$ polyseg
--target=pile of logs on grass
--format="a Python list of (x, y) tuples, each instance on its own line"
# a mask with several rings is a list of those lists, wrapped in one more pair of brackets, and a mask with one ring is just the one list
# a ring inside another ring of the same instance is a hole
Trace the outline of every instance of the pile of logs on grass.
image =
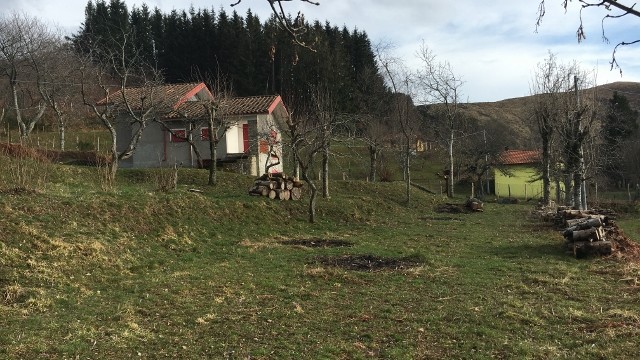
[(254, 185), (249, 190), (249, 194), (253, 196), (263, 196), (271, 198), (269, 199), (290, 200), (300, 200), (302, 196), (302, 189), (303, 183), (296, 178), (289, 177), (282, 173), (277, 174), (265, 174), (254, 181)]
[(612, 254), (612, 239), (608, 238), (607, 234), (611, 232), (611, 228), (616, 227), (613, 217), (613, 213), (609, 211), (583, 211), (577, 210), (559, 209), (557, 213), (556, 222), (562, 222), (564, 229), (563, 234), (567, 250), (577, 258), (582, 258), (595, 255), (605, 256)]

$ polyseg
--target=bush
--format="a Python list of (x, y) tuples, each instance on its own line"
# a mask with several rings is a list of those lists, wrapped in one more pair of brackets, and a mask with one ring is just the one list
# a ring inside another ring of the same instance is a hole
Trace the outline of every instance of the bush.
[(84, 152), (91, 151), (95, 150), (95, 147), (93, 143), (89, 141), (79, 140), (77, 144), (77, 149)]
[(393, 173), (390, 168), (383, 166), (382, 165), (378, 171), (379, 180), (382, 182), (389, 182), (393, 181)]

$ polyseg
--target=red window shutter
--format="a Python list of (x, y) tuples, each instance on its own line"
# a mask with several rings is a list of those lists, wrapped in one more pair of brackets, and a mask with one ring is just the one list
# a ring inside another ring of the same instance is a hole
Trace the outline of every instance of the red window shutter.
[(250, 143), (249, 140), (249, 124), (243, 124), (243, 140), (244, 152), (247, 153), (249, 152)]
[(187, 134), (185, 129), (174, 129), (170, 135), (170, 142), (174, 143), (185, 142), (186, 142), (186, 138)]
[(209, 129), (204, 127), (202, 128), (201, 129), (201, 140), (204, 141), (209, 141), (210, 139), (209, 133)]

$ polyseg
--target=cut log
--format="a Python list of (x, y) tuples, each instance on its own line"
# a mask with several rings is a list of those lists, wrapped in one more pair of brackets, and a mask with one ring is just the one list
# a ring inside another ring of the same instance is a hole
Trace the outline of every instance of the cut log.
[(589, 229), (590, 228), (598, 228), (603, 226), (603, 224), (601, 220), (596, 218), (597, 219), (584, 219), (584, 221), (579, 222), (574, 225), (569, 227), (565, 229), (564, 236), (567, 237), (569, 233), (576, 231)]
[(302, 196), (302, 191), (300, 187), (294, 187), (294, 188), (290, 190), (290, 196), (292, 200), (300, 200)]
[(264, 186), (255, 186), (249, 190), (249, 194), (251, 195), (266, 196), (269, 194), (270, 189)]
[(276, 192), (277, 196), (278, 199), (283, 200), (288, 200), (290, 196), (289, 197), (289, 192), (288, 190), (278, 189), (273, 190)]
[(610, 241), (598, 241), (590, 242), (582, 241), (580, 242), (574, 242), (572, 245), (572, 249), (573, 253), (576, 258), (583, 258), (596, 255), (601, 256), (606, 256), (612, 254), (612, 245)]
[(566, 219), (565, 223), (567, 227), (571, 227), (589, 220), (600, 220), (601, 224), (607, 223), (606, 222), (606, 216), (602, 215), (585, 215), (585, 217), (580, 218)]
[(579, 230), (570, 232), (565, 232), (565, 236), (569, 241), (573, 242), (577, 242), (590, 241), (588, 242), (598, 241), (604, 238), (604, 232), (603, 228), (600, 227), (596, 228), (591, 228), (583, 230)]
[(275, 178), (275, 176), (272, 180), (272, 182), (274, 185), (273, 189), (285, 189), (285, 181), (281, 178)]
[(268, 196), (270, 199), (274, 199), (278, 196), (276, 191), (278, 190), (272, 189), (270, 190), (269, 191)]
[(285, 184), (285, 188), (288, 190), (290, 190), (294, 188), (294, 184), (292, 180), (287, 180)]
[(276, 183), (272, 181), (267, 181), (269, 180), (264, 181), (260, 180), (261, 181), (255, 181), (255, 185), (258, 186), (262, 186), (266, 187), (270, 189), (274, 189), (276, 185)]

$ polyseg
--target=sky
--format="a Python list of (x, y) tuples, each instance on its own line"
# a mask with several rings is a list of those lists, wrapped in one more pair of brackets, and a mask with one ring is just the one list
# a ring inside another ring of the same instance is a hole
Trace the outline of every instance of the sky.
[[(390, 48), (394, 56), (403, 59), (406, 66), (418, 70), (421, 64), (416, 55), (423, 43), (436, 54), (438, 61), (449, 62), (453, 70), (464, 82), (462, 89), (463, 102), (495, 101), (529, 95), (536, 65), (544, 60), (551, 51), (563, 63), (578, 62), (582, 70), (591, 72), (599, 85), (619, 81), (640, 82), (640, 45), (621, 47), (616, 56), (622, 68), (622, 76), (617, 68), (611, 71), (609, 65), (615, 45), (620, 42), (640, 39), (640, 19), (632, 16), (605, 21), (605, 34), (609, 39), (609, 44), (602, 40), (602, 18), (608, 12), (601, 8), (586, 9), (581, 13), (587, 39), (578, 44), (575, 32), (580, 24), (579, 3), (572, 0), (566, 13), (558, 0), (547, 0), (546, 13), (541, 26), (535, 31), (539, 0), (495, 0), (489, 1), (467, 0), (445, 1), (437, 0), (319, 0), (319, 6), (296, 0), (283, 2), (286, 11), (295, 14), (301, 10), (308, 21), (328, 21), (333, 25), (366, 32), (374, 46), (380, 45)], [(49, 25), (59, 27), (69, 34), (75, 32), (84, 20), (84, 10), (88, 0), (0, 0), (3, 15), (15, 11), (37, 17)], [(144, 2), (152, 9), (158, 7), (164, 12), (190, 8), (224, 9), (229, 13), (235, 10), (243, 16), (249, 8), (264, 21), (271, 13), (267, 0), (243, 0), (234, 7), (229, 6), (237, 0), (154, 0), (140, 1), (124, 0), (128, 7), (139, 6)]]

